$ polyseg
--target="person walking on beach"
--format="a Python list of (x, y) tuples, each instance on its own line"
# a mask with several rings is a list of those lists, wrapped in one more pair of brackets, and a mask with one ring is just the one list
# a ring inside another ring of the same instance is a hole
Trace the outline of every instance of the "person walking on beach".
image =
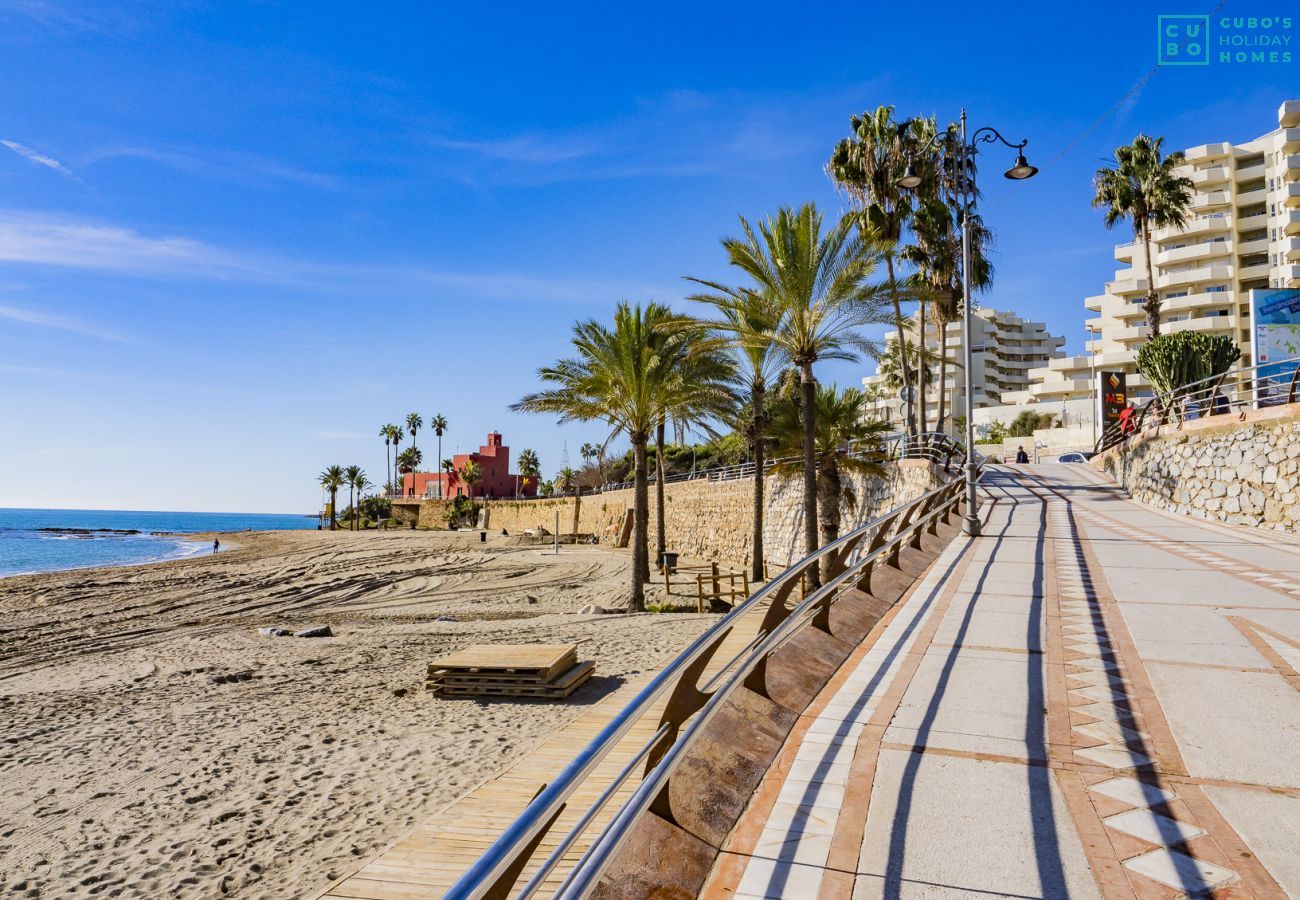
[(219, 551), (220, 547), (220, 543), (219, 539), (214, 539), (212, 552), (215, 554)]

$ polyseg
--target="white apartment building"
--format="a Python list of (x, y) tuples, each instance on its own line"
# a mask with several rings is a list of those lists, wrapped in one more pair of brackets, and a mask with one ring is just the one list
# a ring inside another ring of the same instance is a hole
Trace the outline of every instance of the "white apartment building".
[[(972, 320), (972, 355), (974, 406), (978, 408), (1005, 404), (1004, 395), (1027, 391), (1030, 386), (1030, 371), (1059, 356), (1066, 339), (1049, 333), (1044, 323), (1027, 321), (1014, 313), (987, 308), (975, 310)], [(962, 324), (958, 321), (947, 325), (946, 357), (947, 361), (945, 385), (938, 385), (938, 363), (932, 365), (934, 381), (927, 392), (926, 401), (930, 427), (934, 427), (940, 390), (945, 390), (947, 415), (960, 414), (964, 407), (966, 378), (962, 357)], [(864, 388), (879, 398), (872, 410), (872, 416), (891, 422), (901, 422), (905, 413), (899, 389), (886, 386), (886, 377), (878, 372), (863, 378)], [(940, 347), (939, 335), (934, 323), (927, 323), (925, 344), (936, 355)], [(917, 322), (914, 316), (909, 318), (904, 330), (909, 342), (919, 343)], [(896, 341), (896, 332), (892, 331), (885, 338), (891, 348)]]
[[(1205, 144), (1186, 150), (1186, 172), (1195, 186), (1189, 221), (1185, 229), (1165, 228), (1153, 232), (1153, 275), (1161, 298), (1161, 333), (1190, 330), (1229, 335), (1242, 349), (1241, 366), (1250, 366), (1249, 290), (1300, 287), (1300, 100), (1288, 100), (1278, 110), (1278, 128), (1254, 140), (1236, 145), (1225, 142)], [(1148, 337), (1142, 304), (1148, 288), (1142, 243), (1133, 241), (1115, 247), (1115, 259), (1124, 264), (1101, 295), (1085, 298), (1085, 309), (1096, 315), (1086, 323), (1093, 335), (1086, 348), (1092, 357), (1069, 357), (1029, 373), (1033, 383), (1023, 400), (1062, 400), (1089, 394), (1088, 370), (1127, 371), (1130, 394), (1149, 394), (1149, 387), (1135, 371), (1136, 350)]]

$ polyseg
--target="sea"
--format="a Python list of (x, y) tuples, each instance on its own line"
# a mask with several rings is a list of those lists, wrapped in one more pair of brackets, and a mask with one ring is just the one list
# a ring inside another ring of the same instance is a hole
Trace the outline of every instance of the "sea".
[(211, 542), (186, 538), (187, 534), (217, 531), (316, 529), (317, 518), (302, 515), (99, 510), (0, 509), (0, 578), (13, 575), (104, 566), (125, 566), (185, 557), (211, 551)]

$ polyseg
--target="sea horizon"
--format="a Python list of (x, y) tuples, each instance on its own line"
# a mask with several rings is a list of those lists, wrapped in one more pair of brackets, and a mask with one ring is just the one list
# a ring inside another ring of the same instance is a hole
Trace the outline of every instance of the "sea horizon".
[(209, 545), (183, 536), (195, 533), (314, 529), (316, 517), (304, 514), (193, 512), (146, 510), (93, 510), (21, 508), (0, 508), (0, 577), (110, 566), (130, 566), (194, 556), (209, 549)]

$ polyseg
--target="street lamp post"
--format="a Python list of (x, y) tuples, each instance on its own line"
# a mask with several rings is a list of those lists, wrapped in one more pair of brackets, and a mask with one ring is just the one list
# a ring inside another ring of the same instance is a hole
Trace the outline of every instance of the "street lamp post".
[[(967, 138), (967, 115), (963, 108), (960, 118), (960, 140), (956, 148), (954, 163), (952, 198), (956, 203), (962, 233), (963, 355), (965, 370), (965, 433), (966, 448), (965, 483), (967, 510), (964, 525), (965, 534), (974, 537), (979, 536), (981, 529), (977, 509), (977, 469), (974, 446), (974, 390), (972, 373), (971, 220), (977, 195), (974, 162), (978, 144), (999, 142), (1017, 152), (1015, 162), (1004, 174), (1009, 180), (1025, 180), (1036, 174), (1038, 169), (1028, 163), (1023, 152), (1028, 140), (1013, 144), (992, 127), (982, 127)], [(924, 180), (910, 161), (898, 183), (901, 187), (911, 190), (920, 187)], [(943, 133), (936, 129), (936, 133), (914, 153), (919, 154), (928, 150)], [(900, 140), (911, 125), (910, 121), (899, 126)]]

